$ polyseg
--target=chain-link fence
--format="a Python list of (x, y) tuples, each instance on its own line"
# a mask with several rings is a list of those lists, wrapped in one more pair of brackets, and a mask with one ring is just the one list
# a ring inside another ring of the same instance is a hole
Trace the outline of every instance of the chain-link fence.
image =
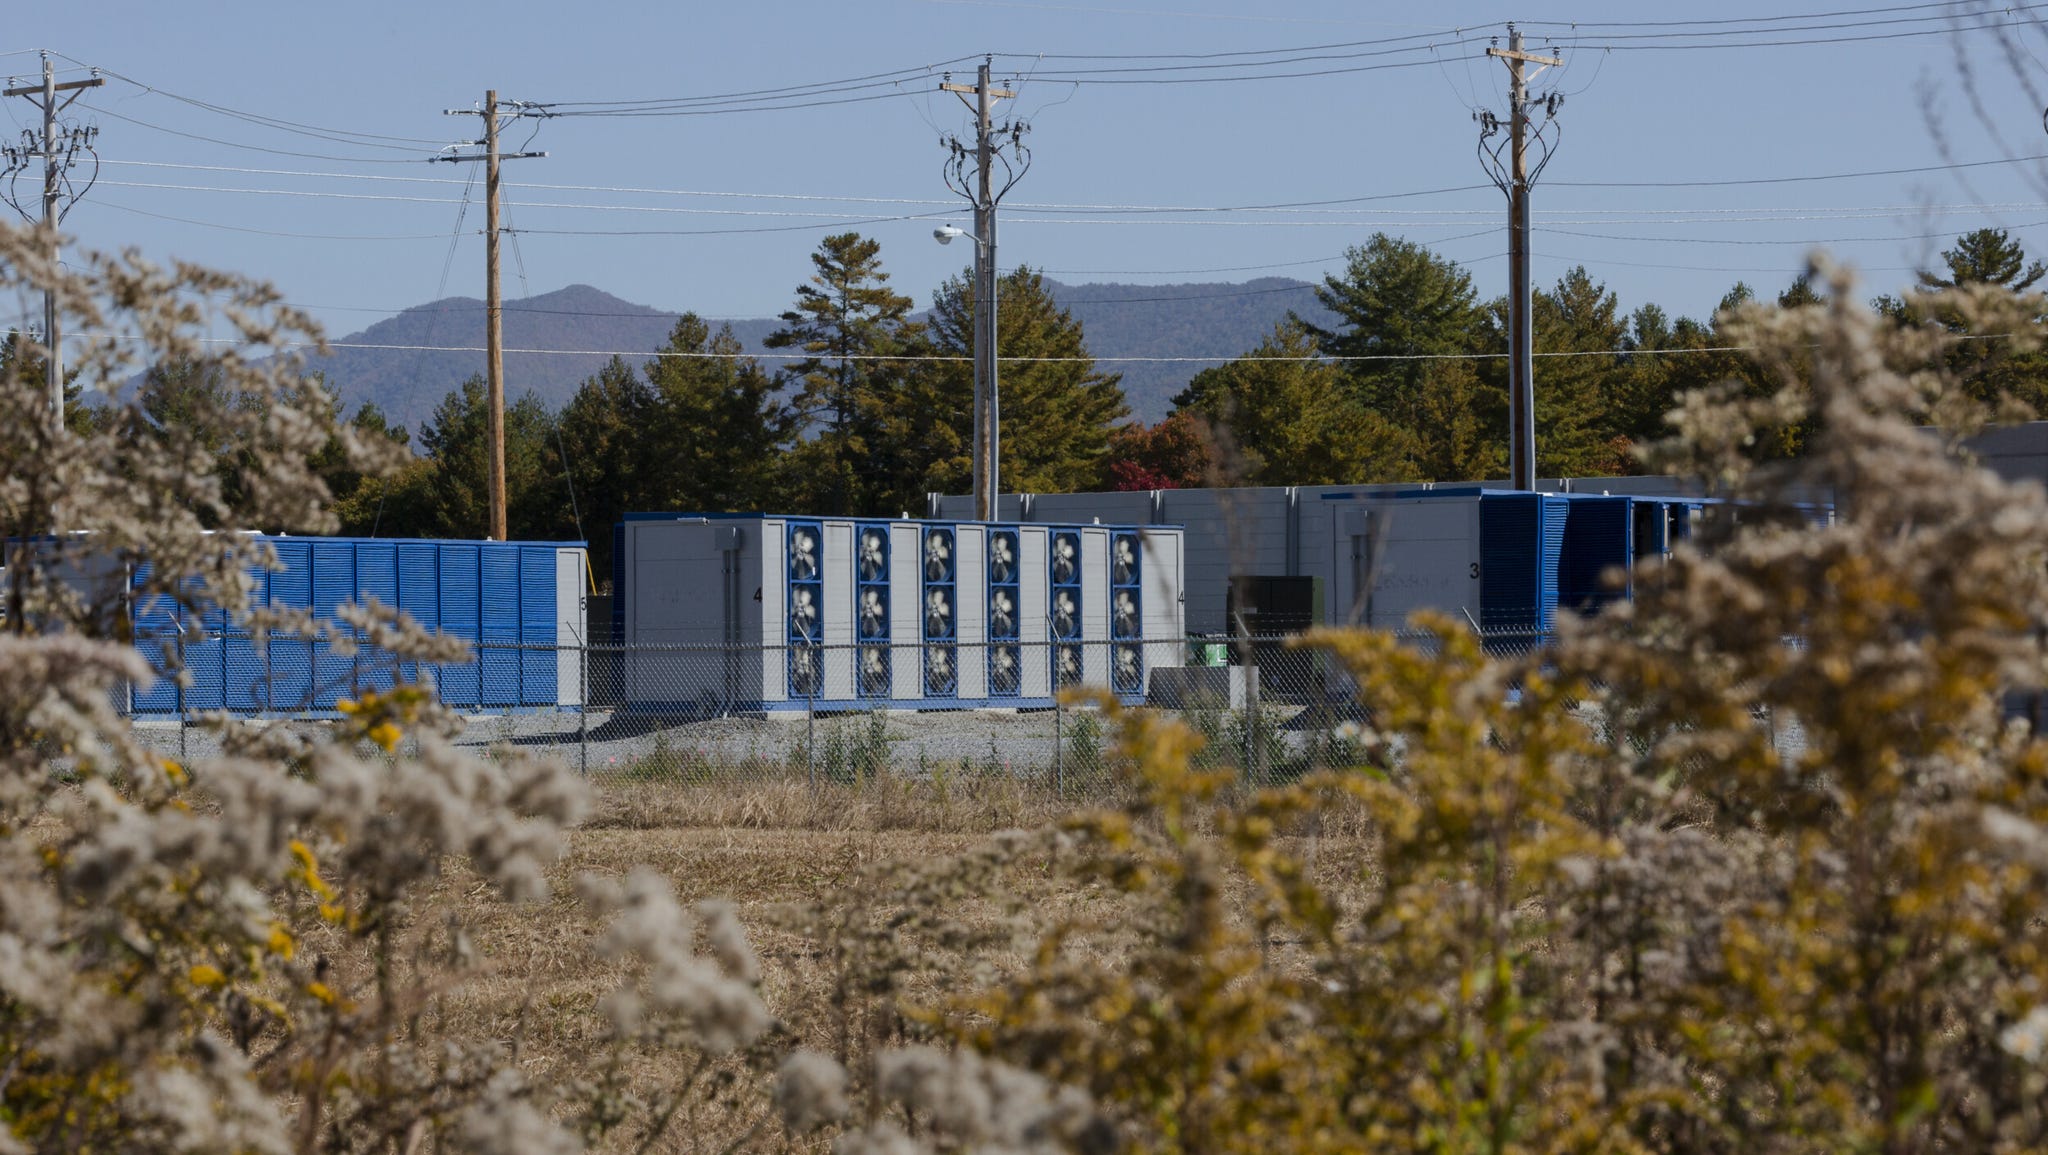
[[(221, 683), (189, 678), (128, 699), (138, 729), (154, 746), (185, 758), (208, 754), (214, 737), (206, 722), (226, 715), (288, 725), (321, 726), (340, 700), (389, 687), (397, 677), (432, 679), (465, 722), (462, 743), (487, 749), (502, 743), (561, 759), (600, 786), (649, 787), (773, 781), (853, 785), (888, 777), (934, 780), (1002, 779), (1072, 795), (1096, 792), (1113, 784), (1108, 731), (1096, 695), (1111, 695), (1127, 707), (1172, 712), (1205, 738), (1201, 763), (1235, 768), (1252, 782), (1282, 781), (1316, 769), (1357, 764), (1361, 715), (1349, 677), (1331, 655), (1287, 637), (1194, 636), (1167, 640), (923, 645), (477, 645), (474, 663), (420, 668), (367, 650), (280, 677), (281, 654), (227, 666)], [(1488, 633), (1485, 644), (1497, 654), (1525, 653), (1541, 639), (1527, 634)], [(528, 705), (538, 684), (552, 701)]]

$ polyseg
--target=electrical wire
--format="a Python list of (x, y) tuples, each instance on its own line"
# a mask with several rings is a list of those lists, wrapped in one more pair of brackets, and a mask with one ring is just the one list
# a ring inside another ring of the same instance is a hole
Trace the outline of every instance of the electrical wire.
[[(1510, 352), (1488, 353), (1317, 355), (1310, 357), (1241, 355), (1237, 356), (1003, 356), (1001, 362), (1013, 364), (1210, 364), (1233, 361), (1360, 363), (1506, 360)], [(899, 363), (968, 363), (974, 359), (969, 355), (933, 354), (847, 354), (821, 357), (813, 353), (726, 353), (706, 351), (636, 351), (587, 349), (505, 348), (503, 354), (637, 357), (652, 360), (800, 361), (811, 360)], [(1715, 346), (1658, 349), (1620, 348), (1535, 352), (1534, 357), (1563, 359), (1587, 357), (1678, 356), (1697, 353), (1754, 351), (1762, 345), (1719, 345)], [(448, 346), (387, 343), (327, 342), (326, 349), (446, 353), (487, 353), (486, 346)], [(147, 335), (92, 332), (73, 334), (78, 339), (145, 341)], [(2008, 339), (2015, 333), (1942, 335), (1945, 341), (1960, 342)], [(266, 347), (280, 349), (320, 349), (316, 342), (286, 341), (269, 343)], [(191, 338), (198, 344), (246, 344), (238, 338)]]
[(439, 240), (443, 238), (443, 233), (383, 235), (348, 234), (326, 234), (262, 229), (187, 218), (146, 210), (100, 198), (89, 203), (95, 206), (169, 222), (255, 235), (293, 239), (343, 241), (372, 241), (385, 242)]
[(407, 159), (372, 157), (355, 157), (273, 148), (242, 143), (165, 127), (116, 112), (96, 103), (84, 102), (79, 106), (92, 112), (144, 128), (178, 137), (257, 153), (346, 163), (369, 164), (411, 164), (432, 158), (425, 156)]

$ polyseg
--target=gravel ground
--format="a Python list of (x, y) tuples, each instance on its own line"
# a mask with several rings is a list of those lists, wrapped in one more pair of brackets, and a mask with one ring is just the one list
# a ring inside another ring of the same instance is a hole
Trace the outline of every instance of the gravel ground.
[[(600, 780), (615, 775), (641, 778), (805, 766), (807, 746), (816, 765), (827, 771), (858, 763), (911, 773), (938, 768), (1037, 774), (1049, 771), (1056, 759), (1075, 770), (1098, 766), (1106, 735), (1092, 710), (878, 712), (815, 717), (793, 714), (680, 721), (595, 711), (583, 715), (555, 712), (469, 717), (457, 744), (481, 750), (502, 743), (556, 758)], [(159, 720), (138, 720), (134, 728), (146, 743), (169, 756), (203, 759), (217, 753), (218, 744), (211, 730)], [(1309, 733), (1285, 724), (1291, 711), (1279, 711), (1269, 750), (1298, 753)], [(317, 721), (281, 721), (270, 724), (311, 729), (327, 725)]]

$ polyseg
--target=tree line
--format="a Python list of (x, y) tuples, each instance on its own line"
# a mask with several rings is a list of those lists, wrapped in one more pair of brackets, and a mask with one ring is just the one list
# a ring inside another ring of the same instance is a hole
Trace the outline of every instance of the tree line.
[[(877, 241), (851, 232), (824, 238), (769, 344), (777, 359), (750, 357), (728, 328), (685, 313), (644, 365), (615, 356), (555, 412), (530, 392), (506, 410), (508, 533), (517, 539), (589, 539), (600, 574), (609, 559), (609, 528), (624, 512), (788, 510), (828, 516), (921, 514), (928, 493), (970, 488), (973, 278), (945, 280), (923, 318), (890, 286)], [(1052, 299), (1039, 272), (1023, 267), (1003, 277), (998, 296), (1005, 488), (1021, 492), (1488, 479), (1506, 474), (1506, 299), (1482, 300), (1463, 268), (1417, 243), (1381, 234), (1348, 251), (1346, 266), (1315, 289), (1337, 321), (1326, 329), (1293, 316), (1242, 357), (1195, 374), (1160, 423), (1132, 423), (1117, 377), (1091, 360), (1081, 323)], [(1725, 382), (1761, 398), (1776, 388), (1766, 367), (1727, 336), (1732, 309), (1758, 295), (1739, 281), (1708, 320), (1672, 316), (1653, 303), (1628, 312), (1582, 265), (1534, 294), (1539, 477), (1605, 475), (1639, 470), (1636, 448), (1663, 435), (1665, 418), (1687, 391)], [(343, 532), (375, 536), (476, 537), (484, 533), (488, 444), (484, 380), (476, 376), (445, 396), (416, 437), (367, 404), (348, 418), (356, 431), (413, 446), (415, 453), (397, 475), (370, 478), (351, 471), (337, 443), (313, 464), (334, 494)], [(1964, 234), (1920, 289), (1984, 285), (2025, 292), (2048, 272), (2001, 229)], [(1947, 356), (1980, 398), (2048, 407), (2048, 363), (1995, 340), (1955, 340)], [(173, 361), (152, 366), (140, 384), (142, 410), (165, 425), (231, 406), (217, 375)], [(1895, 324), (1935, 324), (1972, 338), (1959, 314), (1911, 295), (1872, 302)], [(1801, 277), (1775, 295), (1786, 309), (1820, 302), (1824, 292)], [(234, 486), (239, 451), (216, 441), (224, 484)], [(1765, 452), (1797, 454), (1802, 431), (1791, 427)], [(72, 405), (73, 424), (96, 420), (91, 405)]]

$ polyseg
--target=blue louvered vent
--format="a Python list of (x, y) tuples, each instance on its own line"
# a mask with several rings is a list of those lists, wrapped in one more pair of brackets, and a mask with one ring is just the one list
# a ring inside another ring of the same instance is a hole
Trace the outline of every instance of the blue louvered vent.
[[(398, 590), (397, 608), (428, 630), (439, 629), (439, 598), (440, 594), (439, 547), (428, 543), (404, 543), (397, 546)], [(401, 675), (408, 681), (424, 681), (419, 663), (407, 659), (401, 666)]]
[(137, 647), (159, 677), (148, 686), (135, 688), (134, 709), (140, 713), (176, 713), (181, 699), (178, 688), (169, 676), (176, 670), (181, 650), (179, 642), (179, 611), (174, 601), (164, 595), (140, 593), (153, 572), (147, 562), (135, 566), (131, 586), (134, 590), (133, 629)]
[[(267, 646), (269, 669), (269, 706), (272, 711), (290, 713), (313, 709), (313, 645), (304, 638), (273, 636)], [(284, 569), (269, 574), (268, 592), (270, 605), (280, 610), (307, 610), (313, 605), (313, 549), (309, 541), (275, 542), (274, 548)]]
[[(389, 613), (399, 602), (397, 547), (395, 543), (382, 541), (364, 541), (356, 543), (357, 584), (353, 600), (365, 604), (373, 598)], [(357, 692), (361, 693), (386, 691), (397, 682), (394, 657), (387, 651), (370, 647), (366, 643), (358, 656)]]
[(1558, 569), (1564, 541), (1567, 499), (1560, 496), (1537, 494), (1489, 494), (1481, 497), (1481, 625), (1488, 630), (1542, 634), (1550, 631), (1558, 598)]
[(481, 587), (479, 658), (481, 677), (480, 705), (487, 707), (511, 707), (519, 704), (520, 653), (519, 584), (519, 547), (503, 543), (486, 543), (480, 547)]
[(558, 661), (554, 648), (557, 643), (556, 554), (554, 546), (519, 546), (520, 706), (550, 706), (557, 701)]
[[(440, 627), (443, 632), (469, 642), (474, 650), (479, 640), (481, 627), (481, 545), (465, 544), (441, 545)], [(475, 660), (441, 665), (436, 671), (436, 683), (441, 699), (452, 707), (475, 708), (481, 704), (481, 670)]]
[[(227, 624), (223, 613), (223, 698), (227, 709), (245, 713), (269, 710), (269, 680), (268, 655), (243, 623)], [(244, 571), (250, 606), (261, 606), (268, 598), (268, 572), (260, 568), (250, 567)]]
[(1558, 579), (1560, 606), (1582, 613), (1597, 613), (1604, 605), (1627, 598), (1627, 584), (1614, 589), (1603, 580), (1610, 569), (1619, 568), (1625, 576), (1633, 556), (1631, 499), (1627, 497), (1582, 497), (1569, 500)]

